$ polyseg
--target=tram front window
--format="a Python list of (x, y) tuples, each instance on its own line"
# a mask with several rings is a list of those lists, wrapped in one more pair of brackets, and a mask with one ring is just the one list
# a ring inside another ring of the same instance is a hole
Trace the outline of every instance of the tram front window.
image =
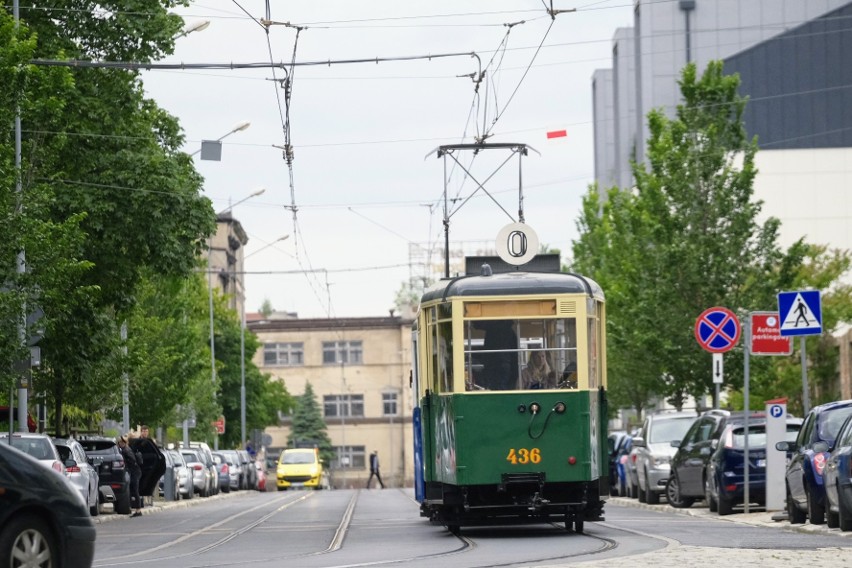
[(465, 322), (465, 341), (464, 346), (466, 391), (577, 388), (577, 357), (576, 324), (574, 318), (556, 319), (470, 320)]

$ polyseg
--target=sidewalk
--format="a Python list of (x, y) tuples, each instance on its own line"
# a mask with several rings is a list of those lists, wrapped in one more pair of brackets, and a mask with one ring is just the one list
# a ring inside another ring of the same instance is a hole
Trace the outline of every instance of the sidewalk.
[(852, 539), (852, 532), (844, 532), (837, 529), (829, 529), (826, 524), (814, 525), (808, 523), (800, 524), (791, 524), (783, 514), (784, 520), (773, 520), (773, 517), (781, 516), (783, 512), (767, 512), (758, 507), (756, 512), (751, 512), (747, 514), (741, 512), (730, 515), (722, 516), (712, 512), (705, 506), (695, 506), (684, 509), (677, 509), (665, 503), (658, 505), (651, 505), (644, 503), (639, 503), (638, 500), (624, 497), (610, 497), (607, 502), (621, 506), (647, 510), (672, 512), (689, 516), (709, 518), (725, 521), (772, 528), (790, 530), (805, 533), (831, 534)]
[[(663, 537), (648, 535), (649, 538), (657, 538), (666, 542), (666, 546), (660, 550), (621, 558), (613, 558), (563, 564), (564, 568), (579, 566), (586, 568), (607, 568), (627, 562), (631, 565), (645, 565), (657, 568), (681, 568), (698, 565), (711, 566), (791, 568), (810, 568), (814, 566), (852, 566), (852, 540), (842, 547), (803, 549), (727, 548), (684, 545), (675, 540)], [(705, 507), (675, 509), (667, 504), (655, 505), (644, 504), (632, 499), (611, 496), (607, 502), (630, 508), (672, 512), (688, 516), (713, 518), (721, 522), (728, 522), (808, 533), (830, 533), (852, 539), (852, 533), (828, 528), (824, 525), (792, 525), (786, 520), (776, 521), (771, 518), (778, 512), (737, 513), (727, 516), (720, 516)], [(637, 530), (636, 534), (645, 534)]]

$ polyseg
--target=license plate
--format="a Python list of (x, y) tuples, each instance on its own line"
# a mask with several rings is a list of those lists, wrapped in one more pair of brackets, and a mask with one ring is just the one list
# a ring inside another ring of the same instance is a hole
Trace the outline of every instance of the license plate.
[(304, 483), (300, 482), (293, 482), (292, 484), (291, 482), (291, 487), (295, 488), (299, 488), (304, 486)]
[(757, 467), (766, 467), (766, 460), (764, 459), (757, 459), (756, 462)]

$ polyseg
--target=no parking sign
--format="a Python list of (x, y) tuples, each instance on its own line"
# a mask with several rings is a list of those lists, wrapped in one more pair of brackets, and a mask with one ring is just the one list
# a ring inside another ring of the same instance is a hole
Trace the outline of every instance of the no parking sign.
[(697, 319), (695, 325), (695, 337), (702, 348), (711, 353), (724, 353), (734, 348), (741, 337), (741, 327), (738, 318), (732, 311), (724, 307), (713, 307), (704, 311)]

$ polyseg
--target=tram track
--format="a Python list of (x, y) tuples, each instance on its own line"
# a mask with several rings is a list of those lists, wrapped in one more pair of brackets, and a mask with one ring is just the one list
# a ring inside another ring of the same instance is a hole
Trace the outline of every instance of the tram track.
[[(318, 496), (313, 492), (308, 492), (297, 496), (289, 495), (275, 498), (270, 502), (261, 503), (210, 523), (150, 548), (97, 560), (93, 568), (107, 568), (119, 566), (138, 566), (156, 563), (178, 561), (186, 568), (197, 566), (234, 566), (234, 562), (223, 561), (215, 556), (216, 551), (256, 529), (287, 510)], [(288, 555), (279, 553), (243, 558), (237, 564), (242, 566), (275, 564), (284, 561), (297, 566), (301, 557), (306, 565), (318, 565), (307, 559), (325, 557), (323, 568), (358, 568), (423, 564), (430, 565), (441, 559), (476, 552), (483, 544), (496, 542), (495, 535), (482, 526), (464, 534), (452, 535), (453, 541), (446, 540), (441, 550), (388, 558), (355, 560), (352, 556), (338, 563), (330, 560), (346, 550), (346, 543), (352, 529), (362, 491), (358, 490), (350, 496), (339, 513), (337, 524), (325, 527), (334, 530), (325, 547)], [(547, 554), (545, 547), (538, 552), (546, 552), (535, 557), (513, 558), (495, 564), (493, 556), (487, 555), (480, 559), (475, 556), (461, 562), (468, 568), (492, 566), (513, 566), (594, 557), (617, 548), (618, 543), (612, 539), (587, 533), (579, 534), (565, 533), (568, 539), (590, 539), (598, 543), (598, 547), (567, 554), (561, 549), (558, 554)], [(225, 533), (211, 542), (186, 550), (176, 551), (175, 547), (192, 543), (193, 539), (209, 538), (224, 529)], [(554, 530), (566, 532), (562, 524), (552, 523)], [(242, 519), (238, 526), (228, 527), (224, 525)], [(370, 522), (353, 526), (370, 529)]]
[[(232, 540), (249, 531), (283, 511), (312, 497), (314, 493), (310, 492), (295, 498), (291, 495), (275, 498), (272, 504), (276, 505), (279, 501), (286, 501), (283, 505), (278, 506), (272, 511), (252, 520), (240, 527), (229, 531), (227, 535), (212, 543), (194, 550), (170, 555), (161, 556), (156, 553), (176, 546), (195, 538), (212, 533), (227, 523), (231, 523), (238, 518), (269, 507), (271, 503), (263, 503), (210, 524), (151, 548), (128, 554), (98, 560), (93, 564), (93, 568), (105, 568), (113, 566), (123, 566), (183, 558), (205, 554), (228, 543)], [(153, 559), (150, 555), (157, 555)]]

